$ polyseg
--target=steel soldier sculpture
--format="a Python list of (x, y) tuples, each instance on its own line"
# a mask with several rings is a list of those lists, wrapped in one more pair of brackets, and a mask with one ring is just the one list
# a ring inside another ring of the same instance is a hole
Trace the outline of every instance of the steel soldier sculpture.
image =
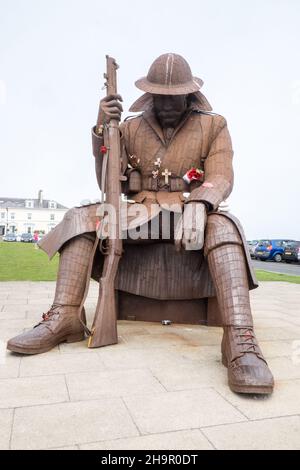
[[(191, 305), (199, 299), (216, 298), (220, 321), (224, 331), (221, 348), (223, 364), (228, 368), (228, 383), (233, 392), (271, 394), (274, 384), (273, 377), (259, 347), (255, 336), (248, 291), (257, 287), (243, 231), (238, 221), (233, 215), (218, 210), (220, 203), (228, 197), (233, 188), (232, 150), (231, 141), (225, 118), (212, 112), (212, 108), (200, 90), (203, 83), (201, 79), (193, 77), (189, 65), (182, 56), (170, 53), (159, 56), (152, 64), (147, 75), (136, 82), (136, 86), (145, 92), (131, 107), (129, 111), (141, 113), (120, 124), (121, 138), (121, 171), (128, 179), (122, 183), (123, 193), (129, 198), (124, 207), (133, 214), (143, 207), (142, 215), (129, 217), (122, 226), (125, 237), (123, 241), (124, 250), (119, 264), (115, 287), (117, 291), (133, 298), (168, 303), (178, 309)], [(99, 203), (70, 209), (62, 221), (40, 242), (40, 246), (51, 258), (57, 252), (61, 253), (54, 301), (49, 311), (43, 315), (42, 321), (31, 330), (9, 340), (7, 347), (11, 351), (27, 354), (35, 354), (47, 351), (63, 341), (72, 342), (84, 340), (85, 330), (78, 316), (78, 310), (83, 301), (89, 271), (89, 262), (92, 257), (92, 278), (99, 280), (105, 254), (98, 250), (94, 253)], [(102, 128), (113, 119), (121, 120), (121, 95), (108, 95), (100, 101), (97, 125), (91, 130), (96, 173), (100, 190), (102, 185), (103, 141)], [(164, 222), (166, 214), (170, 215), (168, 223)]]

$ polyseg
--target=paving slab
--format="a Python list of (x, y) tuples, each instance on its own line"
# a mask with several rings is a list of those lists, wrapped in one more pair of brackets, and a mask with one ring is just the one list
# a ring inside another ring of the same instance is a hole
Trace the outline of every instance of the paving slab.
[(232, 423), (246, 420), (245, 416), (219, 394), (211, 388), (200, 388), (195, 390), (188, 390), (156, 394), (145, 397), (144, 395), (137, 395), (125, 397), (124, 400), (142, 434), (163, 432), (196, 428), (203, 426), (214, 425), (221, 423)]
[(20, 373), (20, 377), (33, 376), (38, 376), (64, 374), (74, 372), (94, 371), (97, 372), (103, 370), (104, 366), (99, 356), (95, 354), (79, 354), (75, 353), (71, 354), (62, 354), (61, 355), (57, 347), (56, 353), (48, 353), (32, 356), (26, 356), (21, 358)]
[(300, 450), (300, 416), (292, 417), (278, 418), (248, 422), (210, 428), (202, 429), (203, 433), (207, 436), (217, 449), (232, 450), (270, 450), (274, 449), (279, 450)]
[[(96, 349), (88, 349), (86, 340), (70, 344), (64, 343), (43, 354), (36, 356), (24, 356), (6, 351), (6, 341), (11, 337), (28, 330), (40, 320), (42, 313), (50, 307), (55, 289), (55, 282), (1, 282), (0, 290), (0, 448), (25, 449), (159, 449), (163, 450), (176, 449), (244, 448), (253, 449), (299, 448), (300, 436), (299, 418), (300, 414), (300, 285), (285, 283), (262, 283), (260, 288), (250, 292), (257, 337), (275, 378), (275, 391), (270, 397), (244, 396), (235, 394), (228, 389), (226, 368), (222, 367), (220, 348), (223, 329), (194, 325), (177, 325), (164, 326), (155, 322), (118, 321), (118, 344)], [(86, 304), (87, 318), (91, 326), (98, 294), (98, 284), (92, 281)]]
[(67, 389), (64, 376), (40, 376), (40, 377), (1, 379), (0, 384), (0, 408), (12, 408), (25, 407), (33, 405), (46, 404), (52, 403), (65, 402), (69, 400)]
[(8, 450), (10, 445), (10, 439), (12, 427), (14, 409), (0, 409), (0, 431), (1, 429), (0, 436), (0, 450)]
[(139, 433), (126, 407), (121, 399), (103, 399), (96, 401), (92, 401), (61, 404), (20, 408), (15, 411), (14, 427), (13, 428), (11, 446), (12, 449), (43, 449), (88, 443), (88, 442), (137, 436)]
[(212, 450), (213, 446), (203, 434), (200, 430), (187, 430), (189, 431), (166, 432), (167, 433), (154, 434), (124, 439), (119, 439), (100, 442), (96, 442), (79, 446), (81, 450), (167, 450), (171, 449), (178, 450)]
[(164, 388), (148, 369), (134, 369), (129, 370), (106, 371), (90, 373), (74, 374), (67, 374), (66, 379), (71, 401), (96, 399), (104, 397), (118, 397), (131, 395), (136, 393), (143, 394), (147, 401), (147, 394), (153, 394), (166, 391)]

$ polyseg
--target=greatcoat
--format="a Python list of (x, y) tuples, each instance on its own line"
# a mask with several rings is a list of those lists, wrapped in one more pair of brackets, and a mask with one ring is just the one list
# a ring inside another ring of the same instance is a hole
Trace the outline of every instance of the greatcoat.
[[(128, 181), (123, 186), (123, 191), (131, 201), (122, 204), (133, 213), (141, 203), (147, 208), (146, 215), (129, 218), (130, 227), (143, 226), (151, 219), (157, 218), (161, 212), (178, 210), (187, 201), (204, 201), (210, 209), (206, 225), (204, 249), (196, 251), (175, 251), (174, 242), (158, 240), (154, 243), (124, 243), (124, 252), (119, 264), (116, 289), (135, 295), (156, 299), (199, 299), (215, 296), (215, 291), (209, 271), (206, 256), (210, 249), (225, 243), (237, 243), (243, 247), (248, 276), (249, 290), (258, 286), (253, 270), (243, 230), (238, 220), (233, 215), (218, 210), (220, 203), (230, 195), (233, 186), (232, 147), (226, 121), (222, 116), (207, 111), (195, 100), (190, 106), (184, 118), (173, 132), (171, 138), (167, 139), (157, 121), (151, 104), (141, 115), (126, 120), (121, 124), (122, 172), (128, 176)], [(51, 257), (71, 238), (87, 232), (94, 236), (98, 218), (96, 213), (100, 204), (92, 204), (87, 206), (71, 208), (65, 215), (63, 221), (54, 228), (38, 245)], [(102, 155), (100, 149), (102, 141), (92, 128), (93, 151), (98, 182), (101, 187)], [(192, 167), (204, 169), (204, 183), (197, 181), (188, 186), (182, 178)], [(92, 277), (98, 281), (103, 263), (103, 255), (98, 251), (94, 260)], [(155, 163), (159, 157), (161, 163), (160, 170), (170, 173), (168, 185), (162, 176), (154, 179), (152, 173), (156, 168)], [(122, 225), (125, 232), (128, 228), (128, 221)]]

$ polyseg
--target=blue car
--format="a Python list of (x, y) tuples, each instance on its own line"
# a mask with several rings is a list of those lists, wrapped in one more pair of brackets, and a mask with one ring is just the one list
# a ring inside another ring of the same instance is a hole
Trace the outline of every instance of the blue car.
[(259, 259), (263, 261), (267, 260), (271, 261), (272, 260), (276, 262), (282, 262), (285, 247), (294, 240), (284, 239), (274, 239), (276, 240), (269, 239), (265, 239), (259, 241), (255, 249), (255, 258)]

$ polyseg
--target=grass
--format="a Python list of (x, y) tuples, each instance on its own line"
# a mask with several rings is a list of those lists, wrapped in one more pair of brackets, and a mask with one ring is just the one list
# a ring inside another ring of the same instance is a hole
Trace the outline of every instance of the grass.
[(35, 281), (49, 281), (56, 280), (59, 256), (57, 255), (50, 261), (45, 253), (40, 249), (35, 249), (34, 243), (8, 242), (0, 242), (0, 281), (22, 281), (26, 280)]
[(300, 276), (296, 276), (283, 274), (275, 273), (262, 270), (255, 270), (255, 271), (258, 281), (275, 281), (288, 282), (293, 283), (300, 284)]
[[(34, 244), (30, 243), (10, 242), (0, 242), (0, 281), (52, 281), (56, 280), (58, 265), (59, 255), (57, 255), (50, 261), (45, 253), (39, 249), (35, 249)], [(255, 270), (258, 281), (282, 281), (300, 284), (300, 276), (295, 276), (273, 273), (262, 270)]]

